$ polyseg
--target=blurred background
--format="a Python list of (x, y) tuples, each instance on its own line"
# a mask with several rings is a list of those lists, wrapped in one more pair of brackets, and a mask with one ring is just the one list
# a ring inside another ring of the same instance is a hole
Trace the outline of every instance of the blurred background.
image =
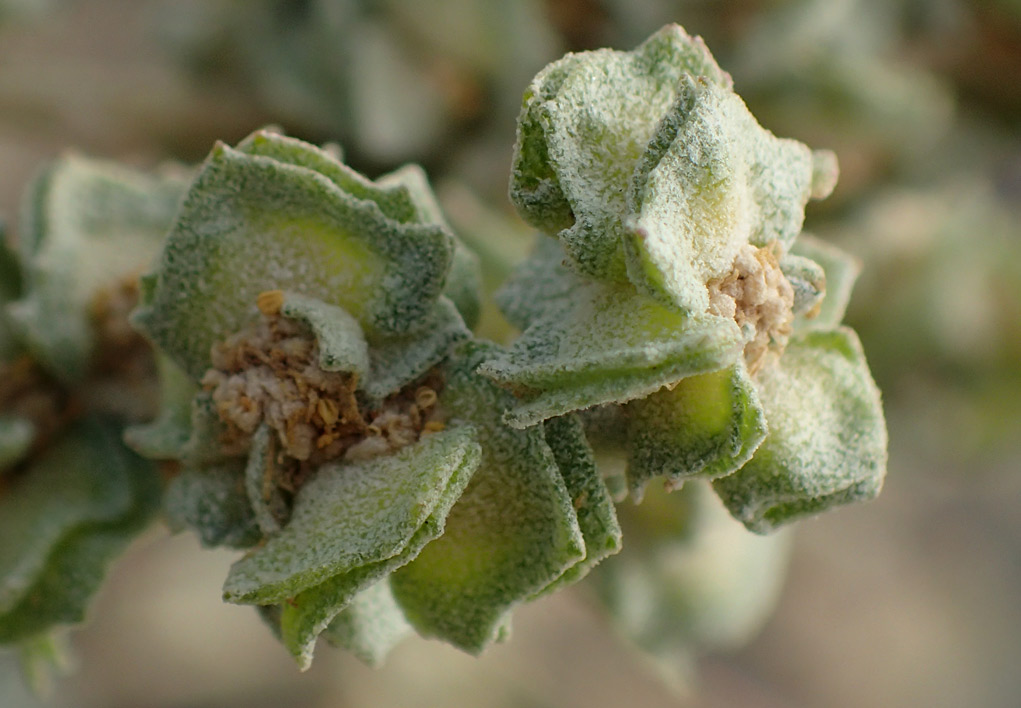
[[(687, 551), (719, 584), (703, 591), (719, 620), (712, 627), (681, 618), (684, 640), (661, 647), (656, 661), (624, 639), (628, 622), (608, 622), (592, 581), (518, 610), (512, 640), (475, 660), (443, 645), (414, 638), (397, 648), (383, 669), (371, 670), (339, 651), (323, 648), (307, 674), (302, 675), (249, 609), (220, 604), (220, 585), (234, 554), (201, 550), (193, 537), (154, 528), (118, 563), (85, 628), (71, 636), (76, 668), (44, 703), (26, 694), (11, 657), (0, 655), (0, 706), (108, 708), (413, 707), (736, 706), (753, 707), (1015, 707), (1021, 704), (1021, 222), (1021, 2), (1015, 0), (16, 0), (0, 0), (0, 211), (16, 231), (19, 195), (40, 164), (68, 150), (148, 168), (167, 160), (198, 163), (217, 139), (232, 143), (266, 123), (310, 141), (340, 143), (351, 165), (373, 176), (412, 160), (428, 168), (456, 230), (483, 253), (491, 286), (527, 251), (530, 235), (504, 197), (520, 94), (536, 71), (565, 52), (598, 47), (631, 48), (668, 21), (702, 35), (760, 122), (777, 134), (837, 151), (843, 174), (832, 198), (810, 206), (805, 228), (859, 256), (865, 264), (849, 312), (884, 394), (891, 439), (889, 477), (880, 499), (805, 522), (768, 548), (728, 525), (718, 544)], [(757, 563), (769, 554), (770, 574), (728, 562), (736, 547)], [(490, 311), (481, 326), (492, 337), (507, 336), (506, 324)], [(761, 600), (753, 607), (730, 591), (739, 586)], [(697, 618), (710, 616), (695, 602), (688, 609)]]

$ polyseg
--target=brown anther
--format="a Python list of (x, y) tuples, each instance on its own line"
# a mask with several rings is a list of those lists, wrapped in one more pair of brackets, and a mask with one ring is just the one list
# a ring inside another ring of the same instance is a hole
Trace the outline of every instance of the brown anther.
[(378, 437), (382, 435), (382, 431), (379, 425), (371, 424), (366, 427), (366, 433), (371, 436)]
[(437, 398), (436, 391), (427, 386), (422, 386), (417, 389), (415, 393), (415, 402), (422, 411), (436, 404)]
[(261, 313), (267, 316), (274, 316), (279, 314), (284, 303), (285, 297), (282, 290), (269, 290), (262, 292), (257, 296), (256, 301), (257, 306)]
[(339, 409), (336, 403), (329, 399), (320, 399), (317, 404), (317, 412), (327, 427), (333, 426), (337, 421), (339, 417)]
[(444, 430), (446, 426), (443, 422), (437, 421), (427, 421), (423, 427), (423, 432), (433, 433), (434, 432), (440, 432)]
[(321, 450), (329, 446), (336, 440), (338, 436), (334, 434), (327, 433), (320, 436), (316, 441), (316, 447)]

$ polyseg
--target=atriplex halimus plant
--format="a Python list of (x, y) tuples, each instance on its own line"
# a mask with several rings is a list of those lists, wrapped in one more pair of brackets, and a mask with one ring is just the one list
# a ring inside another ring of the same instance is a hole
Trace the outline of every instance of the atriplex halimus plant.
[[(641, 500), (649, 480), (664, 476), (668, 490), (687, 486), (685, 509), (707, 503), (706, 480), (736, 519), (760, 534), (832, 506), (875, 496), (885, 475), (886, 433), (879, 399), (854, 332), (840, 325), (858, 265), (838, 250), (801, 233), (805, 204), (833, 190), (836, 159), (761, 129), (700, 40), (671, 25), (631, 52), (603, 50), (566, 56), (543, 70), (527, 89), (518, 125), (510, 194), (523, 218), (546, 235), (496, 298), (521, 335), (505, 347), (473, 334), (482, 299), (478, 258), (453, 234), (421, 169), (411, 165), (372, 181), (343, 164), (339, 151), (260, 130), (234, 147), (218, 144), (196, 173), (150, 177), (74, 158), (59, 162), (32, 187), (16, 253), (3, 252), (3, 417), (0, 423), (0, 641), (34, 647), (55, 625), (78, 621), (113, 552), (150, 517), (163, 474), (162, 508), (171, 528), (193, 528), (205, 545), (245, 549), (223, 585), (226, 601), (254, 606), (303, 668), (309, 665), (319, 636), (375, 664), (408, 633), (439, 638), (473, 654), (508, 635), (513, 607), (578, 580), (623, 545), (614, 501)], [(151, 352), (124, 327), (124, 313), (137, 298), (131, 322), (153, 347)], [(616, 590), (606, 595), (614, 612), (627, 605)], [(158, 387), (160, 412), (147, 404)]]

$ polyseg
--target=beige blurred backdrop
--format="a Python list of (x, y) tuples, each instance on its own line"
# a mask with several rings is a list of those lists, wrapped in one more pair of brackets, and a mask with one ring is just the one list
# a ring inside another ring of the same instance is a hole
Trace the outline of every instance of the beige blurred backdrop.
[[(1021, 405), (1011, 393), (996, 417), (1000, 430), (991, 442), (970, 433), (976, 422), (957, 420), (953, 397), (931, 391), (932, 382), (907, 383), (897, 367), (887, 367), (887, 400), (892, 453), (886, 487), (878, 500), (798, 525), (790, 570), (778, 607), (757, 638), (742, 650), (700, 657), (688, 686), (671, 688), (611, 631), (582, 585), (518, 610), (511, 640), (474, 659), (441, 644), (412, 638), (396, 649), (382, 670), (370, 670), (338, 650), (322, 647), (311, 670), (302, 675), (250, 609), (220, 603), (220, 584), (235, 554), (202, 550), (190, 534), (171, 537), (161, 526), (148, 532), (117, 565), (93, 608), (90, 626), (71, 635), (78, 666), (43, 705), (80, 708), (437, 707), (466, 708), (648, 706), (779, 708), (944, 707), (1012, 708), (1021, 702)], [(53, 3), (2, 20), (0, 33), (0, 212), (15, 226), (20, 191), (42, 163), (68, 149), (148, 167), (168, 158), (197, 162), (216, 138), (233, 141), (275, 117), (273, 109), (241, 88), (196, 80), (159, 38), (173, 3), (106, 0)], [(453, 157), (426, 155), (426, 166), (477, 186), (480, 199), (498, 201), (513, 139), (515, 96), (492, 122), (505, 128), (503, 141), (487, 134), (476, 117), (454, 128), (483, 147)], [(648, 33), (667, 14), (693, 32), (718, 33), (723, 2), (648, 3)], [(996, 134), (1015, 137), (999, 152), (1021, 166), (1016, 95), (1021, 73), (1002, 75)], [(602, 35), (565, 32), (599, 2), (540, 4), (561, 38), (549, 44), (551, 54)], [(0, 705), (12, 708), (37, 705), (19, 687), (10, 660), (0, 658)], [(1005, 67), (1020, 67), (1021, 21), (994, 47)], [(958, 64), (938, 65), (955, 101), (976, 96), (974, 85), (954, 83)], [(385, 167), (387, 160), (363, 156), (367, 170)], [(825, 217), (839, 225), (846, 216), (837, 206)], [(319, 125), (305, 133), (316, 140), (330, 138)], [(853, 167), (862, 155), (849, 152), (841, 161)], [(782, 135), (798, 131), (774, 123), (770, 127)], [(630, 31), (641, 37), (640, 17)]]

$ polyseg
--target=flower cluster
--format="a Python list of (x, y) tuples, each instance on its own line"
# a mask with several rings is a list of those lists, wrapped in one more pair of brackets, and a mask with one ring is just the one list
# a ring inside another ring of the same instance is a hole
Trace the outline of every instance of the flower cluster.
[(252, 549), (230, 570), (223, 591), (227, 601), (257, 606), (301, 664), (307, 667), (319, 634), (374, 663), (411, 628), (475, 652), (506, 633), (511, 607), (573, 578), (620, 545), (614, 511), (577, 420), (516, 431), (500, 419), (513, 397), (474, 372), (496, 346), (474, 339), (465, 323), (477, 312), (477, 263), (446, 225), (420, 169), (409, 167), (371, 182), (347, 167), (332, 153), (262, 130), (235, 147), (216, 146), (186, 195), (155, 270), (142, 281), (142, 303), (133, 320), (167, 358), (167, 379), (177, 381), (157, 422), (129, 431), (128, 440), (145, 455), (179, 462), (180, 472), (167, 491), (166, 510), (173, 524), (195, 528), (205, 543)]
[(127, 318), (137, 299), (136, 278), (158, 250), (188, 179), (177, 170), (151, 175), (70, 155), (53, 163), (39, 176), (26, 194), (16, 250), (0, 243), (0, 471), (0, 644), (41, 642), (54, 625), (79, 622), (111, 559), (150, 521), (159, 504), (160, 489), (155, 467), (126, 449), (120, 438), (125, 425), (147, 420), (156, 406), (155, 374), (151, 354), (141, 338), (128, 326)]
[[(163, 509), (172, 529), (192, 528), (204, 544), (244, 550), (223, 584), (225, 601), (254, 606), (303, 668), (309, 666), (319, 636), (374, 664), (411, 631), (476, 653), (507, 636), (514, 607), (579, 579), (622, 546), (612, 488), (641, 501), (649, 480), (663, 476), (670, 491), (696, 478), (708, 479), (730, 513), (754, 531), (767, 532), (790, 520), (877, 494), (886, 468), (886, 435), (880, 400), (854, 333), (840, 324), (858, 266), (840, 251), (801, 233), (806, 202), (830, 193), (837, 177), (834, 156), (774, 136), (759, 126), (700, 40), (671, 25), (630, 53), (606, 50), (569, 55), (543, 70), (524, 94), (510, 193), (524, 219), (546, 234), (497, 297), (508, 319), (522, 334), (505, 348), (472, 333), (483, 304), (479, 259), (453, 234), (421, 169), (411, 165), (372, 181), (346, 166), (338, 150), (259, 130), (234, 147), (218, 144), (191, 179), (127, 176), (71, 160), (43, 176), (30, 197), (18, 257), (0, 251), (6, 319), (0, 321), (0, 403), (0, 642), (18, 641), (78, 618), (109, 557), (142, 525), (157, 500), (154, 465), (129, 452), (120, 441), (164, 469)], [(634, 558), (654, 586), (671, 574), (655, 560), (678, 544), (648, 537), (637, 542)], [(619, 616), (627, 615), (626, 577), (643, 575), (623, 565), (602, 575), (603, 596)], [(707, 485), (693, 484), (677, 500), (678, 522), (698, 534)], [(695, 636), (735, 636), (760, 615), (764, 600), (742, 621), (703, 624)], [(639, 618), (621, 622), (646, 646), (674, 648)], [(676, 618), (678, 602), (667, 592), (653, 593), (656, 616)], [(623, 473), (602, 467), (594, 448), (626, 457)], [(125, 325), (125, 313), (138, 301), (130, 322), (152, 345), (155, 355)], [(712, 556), (696, 543), (677, 552)], [(728, 613), (703, 597), (712, 616)], [(160, 405), (150, 405), (158, 372)]]
[(794, 518), (878, 494), (886, 468), (886, 431), (878, 394), (853, 331), (839, 326), (856, 270), (854, 262), (837, 250), (800, 234), (806, 201), (829, 194), (837, 180), (834, 156), (776, 137), (757, 124), (701, 41), (670, 25), (630, 53), (606, 50), (570, 55), (544, 69), (527, 90), (520, 120), (510, 195), (524, 218), (550, 236), (504, 289), (501, 298), (507, 317), (524, 331), (508, 350), (486, 361), (481, 372), (520, 396), (507, 421), (521, 428), (568, 412), (603, 407), (596, 418), (623, 433), (629, 491), (639, 500), (649, 479), (664, 475), (672, 488), (695, 476), (709, 478), (733, 515), (755, 531), (767, 531)]

